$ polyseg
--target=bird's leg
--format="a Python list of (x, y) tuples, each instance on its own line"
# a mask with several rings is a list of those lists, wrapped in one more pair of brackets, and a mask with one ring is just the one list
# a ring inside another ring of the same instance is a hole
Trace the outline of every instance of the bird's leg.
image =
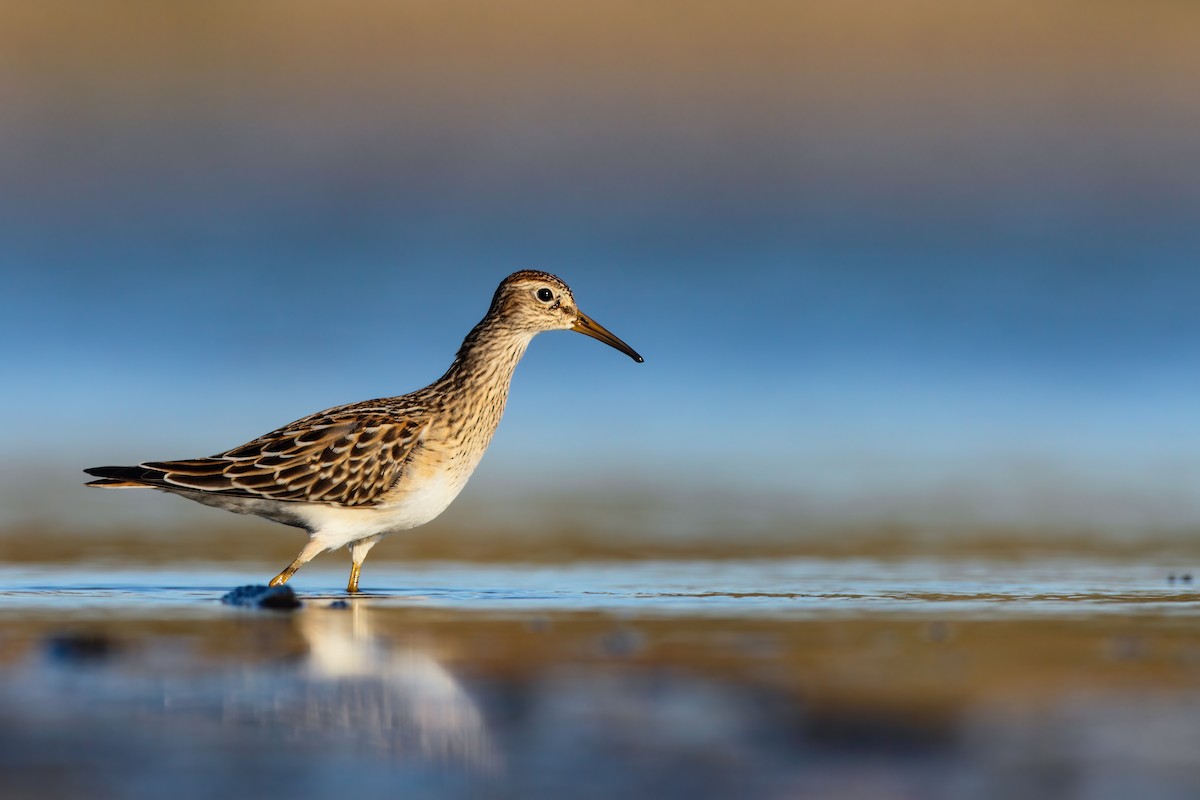
[(383, 535), (379, 535), (355, 541), (348, 546), (352, 561), (350, 576), (347, 588), (347, 593), (355, 593), (359, 591), (358, 584), (361, 566), (369, 550), (381, 539)]
[(301, 567), (307, 563), (325, 548), (314, 541), (310, 540), (297, 557), (280, 573), (269, 581), (269, 586), (275, 587), (285, 584)]

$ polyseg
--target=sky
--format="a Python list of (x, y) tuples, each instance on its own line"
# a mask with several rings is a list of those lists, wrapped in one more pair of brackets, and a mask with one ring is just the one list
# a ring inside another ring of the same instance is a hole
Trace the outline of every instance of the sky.
[(81, 466), (211, 454), (325, 406), (414, 390), (440, 375), (506, 273), (530, 267), (554, 272), (571, 284), (583, 310), (643, 353), (642, 366), (587, 338), (559, 332), (538, 337), (518, 371), (506, 419), (476, 481), (492, 492), (630, 484), (702, 491), (709, 486), (853, 506), (867, 498), (933, 497), (966, 486), (982, 505), (1024, 504), (1049, 482), (1081, 505), (1135, 506), (1200, 524), (1200, 424), (1197, 420), (1200, 268), (1200, 6), (1166, 0), (1081, 2), (619, 2), (599, 4), (424, 2), (20, 2), (0, 6), (0, 363), (6, 373), (0, 411), (12, 422), (0, 447), (6, 503), (38, 474), (73, 483)]

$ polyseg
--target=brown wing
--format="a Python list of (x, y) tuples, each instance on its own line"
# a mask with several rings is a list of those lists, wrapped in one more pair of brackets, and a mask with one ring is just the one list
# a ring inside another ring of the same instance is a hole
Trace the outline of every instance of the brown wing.
[(425, 429), (425, 425), (414, 420), (398, 420), (391, 415), (359, 416), (313, 420), (281, 429), (213, 457), (180, 461), (146, 462), (140, 466), (159, 474), (157, 484), (209, 492), (299, 502), (320, 502), (352, 507), (372, 505), (401, 478), (407, 461)]

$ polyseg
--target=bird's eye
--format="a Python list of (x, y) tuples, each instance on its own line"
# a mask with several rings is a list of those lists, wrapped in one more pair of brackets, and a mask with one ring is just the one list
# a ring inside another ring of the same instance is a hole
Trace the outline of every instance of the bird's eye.
[(547, 288), (542, 288), (537, 291), (536, 295), (539, 300), (543, 302), (550, 302), (554, 296), (552, 291)]

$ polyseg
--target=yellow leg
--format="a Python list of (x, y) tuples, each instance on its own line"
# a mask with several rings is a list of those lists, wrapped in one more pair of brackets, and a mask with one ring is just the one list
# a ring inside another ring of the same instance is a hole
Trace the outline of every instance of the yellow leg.
[(352, 562), (351, 571), (347, 589), (348, 593), (357, 593), (360, 572), (362, 564), (369, 550), (381, 539), (383, 535), (377, 535), (353, 542), (348, 547)]
[(285, 584), (298, 569), (300, 565), (293, 561), (289, 566), (276, 576), (269, 581), (269, 586), (273, 587)]
[(269, 585), (273, 587), (283, 585), (304, 565), (325, 548), (310, 541), (302, 550), (298, 556), (280, 573), (269, 581)]

